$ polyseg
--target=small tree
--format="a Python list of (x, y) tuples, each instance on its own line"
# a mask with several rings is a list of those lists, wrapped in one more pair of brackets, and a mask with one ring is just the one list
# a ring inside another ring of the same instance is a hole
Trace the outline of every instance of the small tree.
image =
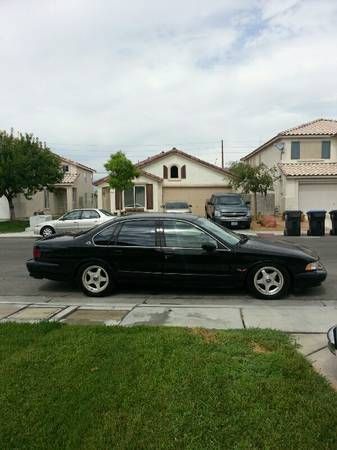
[(273, 183), (278, 178), (276, 168), (269, 168), (262, 164), (255, 166), (250, 166), (249, 164), (242, 162), (233, 162), (229, 168), (230, 174), (230, 185), (235, 189), (241, 189), (245, 194), (253, 193), (254, 197), (254, 217), (256, 220), (257, 214), (257, 193), (260, 193), (266, 196), (268, 191), (273, 189)]
[(133, 188), (133, 179), (139, 176), (139, 170), (135, 166), (126, 156), (122, 151), (119, 151), (111, 155), (110, 158), (104, 166), (107, 171), (109, 175), (108, 182), (111, 188), (117, 191), (124, 191)]
[(31, 199), (35, 193), (44, 189), (52, 190), (53, 184), (62, 180), (63, 174), (60, 165), (59, 157), (53, 153), (41, 142), (31, 134), (19, 134), (15, 137), (13, 132), (0, 131), (0, 197), (5, 195), (9, 204), (11, 221), (15, 219), (15, 213), (13, 199), (19, 194), (23, 194), (26, 199)]

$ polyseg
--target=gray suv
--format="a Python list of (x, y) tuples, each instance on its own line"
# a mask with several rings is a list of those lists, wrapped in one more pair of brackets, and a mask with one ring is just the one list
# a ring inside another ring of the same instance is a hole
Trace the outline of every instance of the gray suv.
[(217, 193), (212, 195), (210, 199), (206, 201), (205, 209), (206, 217), (221, 225), (231, 228), (250, 228), (251, 222), (251, 214), (249, 206), (249, 202), (244, 201), (240, 194), (230, 193)]

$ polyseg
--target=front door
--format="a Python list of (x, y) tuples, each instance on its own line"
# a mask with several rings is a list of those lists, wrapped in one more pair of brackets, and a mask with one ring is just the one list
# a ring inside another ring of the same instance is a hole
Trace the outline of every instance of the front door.
[(79, 224), (81, 217), (81, 210), (75, 210), (70, 212), (63, 215), (55, 224), (55, 231), (58, 233), (74, 232), (78, 232), (79, 230)]
[[(231, 268), (231, 251), (220, 244), (212, 237), (203, 230), (191, 223), (180, 220), (171, 219), (162, 221), (162, 228), (163, 236), (162, 249), (164, 257), (164, 279), (167, 281), (174, 280), (182, 283), (208, 285), (205, 283), (210, 283), (210, 288), (213, 285), (232, 285)], [(205, 249), (205, 244), (214, 249)]]
[(114, 245), (110, 247), (109, 251), (112, 262), (117, 272), (117, 277), (122, 280), (128, 279), (131, 280), (149, 280), (160, 279), (162, 275), (162, 265), (163, 261), (157, 233), (156, 221), (149, 219), (130, 219), (122, 222), (114, 240)]

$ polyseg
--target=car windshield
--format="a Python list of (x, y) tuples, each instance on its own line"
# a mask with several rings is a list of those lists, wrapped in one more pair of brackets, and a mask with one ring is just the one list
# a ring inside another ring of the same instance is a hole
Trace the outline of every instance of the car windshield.
[(215, 204), (228, 205), (237, 205), (244, 206), (244, 203), (241, 197), (237, 196), (233, 196), (225, 195), (224, 196), (220, 196), (215, 198)]
[(114, 215), (110, 212), (106, 210), (102, 209), (98, 210), (103, 214), (107, 216), (112, 216)]
[(188, 204), (185, 202), (168, 202), (165, 204), (165, 208), (168, 209), (188, 209)]
[(233, 245), (237, 245), (238, 243), (242, 241), (242, 237), (239, 235), (214, 223), (207, 219), (203, 218), (199, 218), (198, 221), (202, 227), (213, 234), (218, 237), (226, 243), (233, 246)]

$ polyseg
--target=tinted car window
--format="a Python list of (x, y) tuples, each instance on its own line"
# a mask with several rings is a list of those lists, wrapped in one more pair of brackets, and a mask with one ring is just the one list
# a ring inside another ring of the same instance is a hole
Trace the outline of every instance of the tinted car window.
[(100, 218), (99, 213), (97, 211), (93, 210), (86, 210), (82, 211), (82, 219), (93, 219)]
[(64, 220), (77, 220), (81, 218), (81, 215), (82, 211), (72, 211), (66, 214), (61, 218)]
[(235, 245), (239, 243), (240, 241), (240, 236), (237, 234), (229, 230), (224, 228), (213, 222), (207, 219), (203, 218), (199, 218), (198, 221), (202, 227), (222, 240), (226, 243), (230, 244), (231, 245)]
[(95, 245), (108, 245), (112, 243), (113, 236), (116, 229), (116, 226), (114, 225), (109, 227), (108, 227), (103, 230), (95, 236), (93, 240), (94, 240)]
[(207, 234), (191, 224), (185, 222), (172, 220), (170, 221), (164, 221), (164, 230), (166, 247), (191, 248), (201, 248), (203, 244), (208, 243), (214, 243), (217, 247), (217, 242), (213, 239)]
[(123, 223), (123, 224), (117, 238), (117, 245), (128, 246), (135, 246), (152, 247), (156, 246), (155, 222), (151, 220), (136, 220)]

